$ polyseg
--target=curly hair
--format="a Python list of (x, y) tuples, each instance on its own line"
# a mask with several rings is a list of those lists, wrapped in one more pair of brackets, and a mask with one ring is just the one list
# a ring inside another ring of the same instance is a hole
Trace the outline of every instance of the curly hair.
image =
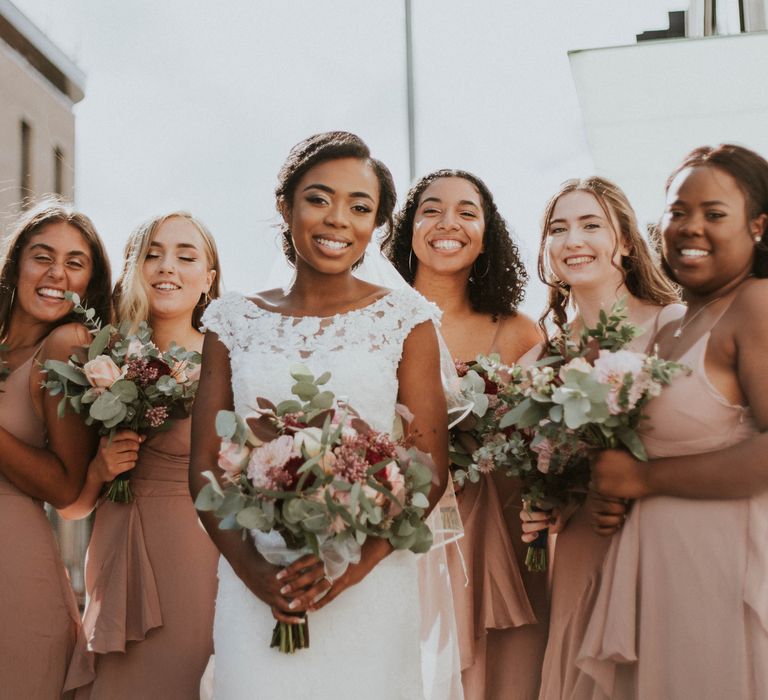
[[(275, 192), (277, 209), (282, 213), (285, 207), (291, 206), (297, 185), (305, 173), (315, 166), (328, 161), (347, 158), (355, 158), (365, 162), (371, 166), (379, 183), (379, 201), (375, 219), (376, 228), (384, 227), (387, 236), (392, 227), (394, 208), (397, 196), (394, 181), (390, 171), (381, 161), (371, 157), (369, 148), (362, 139), (354, 134), (343, 131), (330, 131), (310, 136), (293, 147), (278, 174), (278, 182)], [(281, 227), (284, 254), (289, 263), (294, 265), (296, 261), (296, 253), (290, 229), (286, 222)], [(362, 261), (361, 257), (353, 267), (357, 267)]]
[(506, 222), (499, 212), (489, 189), (480, 178), (464, 170), (442, 169), (423, 176), (411, 189), (401, 210), (397, 213), (392, 231), (382, 242), (382, 251), (406, 281), (413, 286), (419, 261), (412, 254), (413, 223), (422, 194), (436, 180), (444, 178), (461, 178), (471, 183), (481, 195), (485, 224), (483, 239), (483, 251), (474, 262), (467, 289), (471, 307), (475, 312), (501, 316), (515, 315), (524, 298), (524, 288), (529, 278), (517, 246), (513, 241)]
[[(747, 216), (751, 220), (768, 213), (768, 161), (755, 152), (742, 146), (731, 144), (721, 144), (715, 147), (709, 146), (699, 147), (690, 152), (672, 172), (666, 182), (667, 192), (675, 177), (684, 169), (705, 166), (717, 168), (725, 172), (735, 180), (745, 197), (747, 208)], [(759, 278), (768, 278), (768, 242), (765, 235), (765, 227), (760, 238), (755, 247), (755, 256), (753, 266), (753, 274)], [(665, 266), (669, 275), (670, 270)]]
[[(65, 223), (77, 229), (89, 247), (92, 260), (92, 272), (84, 297), (84, 303), (95, 309), (96, 315), (105, 324), (112, 321), (111, 287), (111, 269), (104, 245), (92, 221), (84, 214), (74, 209), (72, 205), (53, 197), (46, 197), (20, 215), (3, 241), (0, 250), (0, 339), (8, 333), (13, 307), (14, 291), (18, 282), (20, 257), (21, 252), (33, 236), (39, 233), (50, 224)], [(53, 324), (48, 332), (56, 326), (81, 319), (73, 311)]]
[(626, 244), (628, 251), (621, 259), (620, 268), (624, 283), (631, 294), (637, 298), (658, 305), (665, 305), (679, 301), (679, 295), (673, 284), (665, 277), (640, 231), (635, 212), (624, 192), (614, 183), (602, 177), (593, 176), (581, 179), (570, 179), (551, 197), (545, 208), (541, 226), (541, 235), (537, 265), (538, 275), (541, 281), (549, 287), (548, 303), (538, 322), (542, 330), (546, 334), (546, 320), (551, 314), (554, 323), (560, 332), (567, 321), (567, 304), (570, 286), (554, 277), (549, 269), (547, 258), (547, 241), (549, 233), (549, 225), (555, 206), (561, 197), (571, 192), (588, 192), (594, 196), (611, 226), (615, 220), (618, 224), (614, 253), (618, 251), (621, 240)]

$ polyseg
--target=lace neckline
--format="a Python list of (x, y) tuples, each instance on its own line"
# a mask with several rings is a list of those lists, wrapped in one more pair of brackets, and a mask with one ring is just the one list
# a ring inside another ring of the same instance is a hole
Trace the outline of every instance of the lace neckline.
[(327, 321), (360, 313), (365, 312), (374, 308), (379, 304), (391, 298), (394, 292), (390, 290), (373, 301), (361, 307), (351, 309), (345, 312), (341, 312), (327, 316), (303, 315), (290, 315), (264, 308), (258, 304), (252, 299), (242, 295), (242, 299), (259, 311), (270, 315), (297, 322), (307, 320)]

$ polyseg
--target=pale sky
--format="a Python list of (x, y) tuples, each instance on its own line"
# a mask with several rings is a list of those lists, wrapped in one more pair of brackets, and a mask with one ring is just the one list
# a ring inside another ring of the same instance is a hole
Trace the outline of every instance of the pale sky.
[[(278, 251), (273, 193), (278, 169), (294, 143), (315, 132), (342, 128), (359, 134), (394, 173), (401, 202), (409, 186), (403, 1), (397, 0), (232, 0), (220, 3), (180, 0), (14, 0), (15, 4), (76, 62), (86, 75), (85, 99), (76, 106), (76, 204), (93, 218), (105, 239), (116, 271), (122, 263), (122, 246), (132, 228), (147, 217), (179, 208), (189, 210), (208, 224), (216, 237), (221, 254), (225, 287), (248, 292), (265, 287)], [(487, 182), (522, 248), (533, 277), (539, 218), (548, 197), (564, 179), (590, 174), (592, 165), (567, 56), (569, 50), (635, 43), (635, 34), (667, 26), (667, 10), (686, 9), (686, 0), (413, 0), (416, 112), (417, 174), (444, 167), (468, 169)], [(544, 300), (541, 286), (532, 281), (524, 310), (537, 316)]]

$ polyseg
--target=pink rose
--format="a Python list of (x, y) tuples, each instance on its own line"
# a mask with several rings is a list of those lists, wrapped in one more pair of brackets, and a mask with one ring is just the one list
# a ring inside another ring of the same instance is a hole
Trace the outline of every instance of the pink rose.
[(531, 444), (531, 449), (538, 454), (537, 463), (537, 468), (541, 473), (546, 474), (548, 473), (552, 456), (554, 451), (552, 444), (548, 439), (544, 438), (535, 444)]
[[(384, 476), (389, 485), (390, 489), (397, 500), (402, 503), (405, 496), (405, 478), (403, 473), (395, 462), (389, 462), (384, 468)], [(390, 501), (390, 514), (395, 516), (400, 509)]]
[[(648, 383), (644, 370), (645, 366), (645, 355), (625, 350), (611, 351), (601, 350), (599, 355), (594, 364), (594, 376), (599, 382), (610, 385), (610, 393), (606, 400), (610, 413), (614, 415), (622, 414), (626, 411), (633, 409), (642, 396)], [(628, 375), (630, 379), (630, 384), (625, 397), (626, 405), (621, 405), (621, 393)]]
[(226, 476), (229, 480), (234, 482), (242, 472), (248, 462), (251, 450), (245, 446), (227, 439), (223, 439), (221, 445), (218, 456), (218, 466), (224, 471)]
[(117, 380), (122, 378), (123, 372), (108, 355), (100, 355), (84, 364), (83, 370), (87, 379), (91, 386), (102, 391), (111, 387)]
[(283, 435), (252, 451), (247, 468), (247, 475), (254, 485), (260, 488), (273, 489), (277, 483), (285, 480), (288, 475), (278, 473), (292, 458), (298, 456), (294, 448), (294, 441), (291, 436)]

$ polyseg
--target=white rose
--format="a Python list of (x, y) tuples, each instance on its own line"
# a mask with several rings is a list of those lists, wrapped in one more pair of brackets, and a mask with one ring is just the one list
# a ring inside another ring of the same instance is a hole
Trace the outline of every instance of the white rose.
[(322, 429), (314, 427), (308, 427), (297, 431), (294, 435), (294, 448), (298, 454), (302, 454), (302, 446), (306, 454), (310, 459), (319, 455), (323, 449), (322, 442)]

